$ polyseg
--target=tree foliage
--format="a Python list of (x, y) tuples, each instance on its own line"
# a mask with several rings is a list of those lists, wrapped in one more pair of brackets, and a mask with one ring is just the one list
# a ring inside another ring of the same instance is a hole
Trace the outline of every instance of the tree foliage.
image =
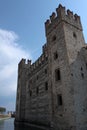
[(2, 107), (0, 107), (0, 113), (6, 112), (6, 108)]

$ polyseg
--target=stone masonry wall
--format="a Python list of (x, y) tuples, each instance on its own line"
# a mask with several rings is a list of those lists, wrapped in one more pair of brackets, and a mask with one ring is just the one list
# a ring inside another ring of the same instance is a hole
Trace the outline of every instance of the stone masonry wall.
[(87, 105), (86, 101), (87, 97), (86, 95), (87, 87), (87, 72), (86, 74), (87, 68), (87, 48), (85, 44), (80, 18), (77, 14), (73, 14), (73, 12), (69, 10), (66, 10), (62, 5), (58, 5), (60, 6), (56, 9), (56, 13), (53, 12), (51, 16), (50, 15), (50, 19), (45, 22), (45, 26), (46, 38), (47, 42), (43, 47), (43, 51), (40, 57), (32, 64), (30, 59), (29, 59), (26, 64), (26, 60), (22, 59), (19, 64), (18, 75), (17, 101), (16, 102), (16, 120), (30, 123), (34, 124), (43, 125), (48, 125), (48, 126), (53, 128), (53, 130), (86, 130), (87, 128), (87, 120), (86, 122), (87, 116)]

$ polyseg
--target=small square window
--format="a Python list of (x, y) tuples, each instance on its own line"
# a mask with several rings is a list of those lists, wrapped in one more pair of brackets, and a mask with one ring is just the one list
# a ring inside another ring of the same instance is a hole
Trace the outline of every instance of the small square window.
[(77, 38), (77, 36), (75, 32), (73, 32), (73, 37), (76, 38)]

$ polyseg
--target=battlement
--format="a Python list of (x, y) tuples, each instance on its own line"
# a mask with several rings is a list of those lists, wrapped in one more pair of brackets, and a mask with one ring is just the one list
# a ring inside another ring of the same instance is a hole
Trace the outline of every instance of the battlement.
[(42, 65), (45, 64), (46, 61), (48, 61), (48, 55), (47, 48), (47, 44), (44, 44), (43, 49), (42, 47), (43, 51), (43, 52), (41, 56), (33, 63), (31, 63), (31, 60), (27, 59), (29, 60), (24, 59), (20, 59), (22, 60), (19, 62), (19, 68), (28, 68), (30, 73), (31, 72), (33, 71)]
[(32, 71), (33, 73), (35, 69), (36, 70), (37, 68), (41, 68), (39, 67), (45, 64), (46, 62), (47, 64), (48, 58), (48, 56), (46, 52), (45, 54), (43, 54), (30, 66), (29, 70), (30, 74)]
[(56, 10), (56, 14), (54, 11), (50, 17), (50, 19), (48, 19), (45, 23), (46, 35), (48, 35), (55, 27), (56, 25), (57, 27), (58, 23), (60, 23), (61, 20), (67, 22), (67, 23), (72, 25), (73, 26), (74, 26), (79, 29), (82, 30), (82, 26), (80, 20), (80, 16), (76, 15), (78, 14), (73, 14), (73, 12), (68, 9), (67, 11), (65, 7), (64, 7), (60, 4), (58, 8)]
[(24, 67), (24, 68), (32, 66), (31, 65), (31, 60), (21, 59), (21, 61), (19, 63), (19, 68)]
[(44, 44), (42, 48), (42, 52), (45, 53), (47, 52), (47, 44)]

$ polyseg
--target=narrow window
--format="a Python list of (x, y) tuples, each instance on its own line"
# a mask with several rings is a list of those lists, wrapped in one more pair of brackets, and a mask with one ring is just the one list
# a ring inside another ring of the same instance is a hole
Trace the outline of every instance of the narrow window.
[(82, 66), (81, 68), (81, 72), (83, 70)]
[(47, 74), (47, 69), (45, 69), (45, 74)]
[(77, 38), (76, 34), (77, 33), (73, 32), (73, 37), (76, 38)]
[(60, 69), (56, 69), (55, 72), (55, 80), (57, 81), (61, 80)]
[(54, 54), (54, 59), (55, 61), (58, 57), (58, 53), (56, 51)]
[(30, 98), (32, 95), (32, 91), (30, 89), (29, 94), (30, 92)]
[(56, 40), (56, 36), (55, 35), (52, 37), (52, 41), (55, 41)]
[(81, 73), (82, 78), (84, 78), (84, 73)]
[(48, 82), (45, 82), (45, 89), (47, 92), (48, 88)]
[(62, 96), (60, 93), (58, 96), (57, 94), (57, 100), (58, 106), (62, 106), (63, 105)]

